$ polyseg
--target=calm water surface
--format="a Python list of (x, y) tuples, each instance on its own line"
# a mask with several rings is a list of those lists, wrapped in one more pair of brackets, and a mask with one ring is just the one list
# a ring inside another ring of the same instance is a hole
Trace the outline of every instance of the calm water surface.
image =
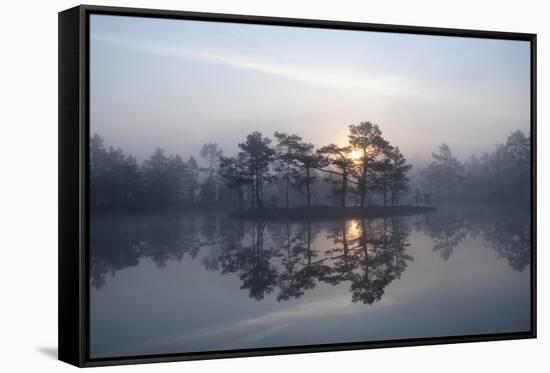
[(222, 212), (195, 212), (191, 214), (154, 214), (93, 216), (91, 226), (90, 352), (91, 358), (267, 347), (527, 331), (530, 327), (530, 229), (528, 212), (475, 208), (445, 207), (430, 215), (366, 220), (355, 220), (314, 223), (254, 223), (230, 219)]

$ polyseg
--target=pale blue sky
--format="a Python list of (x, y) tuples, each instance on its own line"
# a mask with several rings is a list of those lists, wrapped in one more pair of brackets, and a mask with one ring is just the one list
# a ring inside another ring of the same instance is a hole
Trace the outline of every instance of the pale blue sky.
[(459, 158), (491, 149), (516, 128), (529, 132), (530, 55), (529, 42), (272, 26), (96, 15), (92, 15), (90, 23), (91, 115), (91, 131), (103, 135), (107, 143), (119, 146), (143, 160), (159, 145), (171, 153), (197, 156), (203, 142), (218, 142), (228, 154), (236, 153), (238, 143), (250, 132), (258, 130), (271, 137), (274, 131), (297, 132), (306, 140), (320, 146), (333, 142), (344, 145), (348, 126), (366, 120), (379, 124), (386, 138), (413, 160), (426, 160), (442, 141), (448, 143)]

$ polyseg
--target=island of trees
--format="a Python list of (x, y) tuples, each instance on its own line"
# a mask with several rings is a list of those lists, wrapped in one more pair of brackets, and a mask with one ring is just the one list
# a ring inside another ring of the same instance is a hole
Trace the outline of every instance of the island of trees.
[(216, 142), (204, 144), (200, 151), (200, 157), (191, 157), (185, 160), (179, 154), (168, 154), (158, 147), (149, 158), (139, 164), (135, 156), (125, 154), (120, 148), (106, 147), (101, 136), (94, 134), (90, 140), (90, 203), (93, 211), (120, 209), (135, 210), (166, 209), (190, 209), (196, 207), (218, 207), (231, 208), (236, 216), (283, 218), (294, 216), (310, 218), (324, 216), (361, 217), (419, 213), (433, 211), (433, 201), (460, 201), (529, 202), (530, 139), (520, 131), (513, 132), (503, 144), (479, 157), (473, 156), (463, 163), (454, 157), (448, 145), (442, 144), (432, 156), (432, 163), (419, 172), (419, 179), (412, 188), (408, 177), (412, 167), (396, 145), (392, 145), (383, 136), (379, 126), (368, 121), (349, 126), (348, 143), (344, 145), (330, 144), (318, 147), (296, 134), (275, 132), (272, 138), (256, 131), (248, 134), (238, 146), (238, 154), (227, 156)]

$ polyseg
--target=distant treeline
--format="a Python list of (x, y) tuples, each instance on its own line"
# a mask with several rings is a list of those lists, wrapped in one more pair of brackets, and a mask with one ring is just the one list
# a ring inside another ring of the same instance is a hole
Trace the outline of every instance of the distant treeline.
[(433, 161), (422, 173), (423, 182), (412, 193), (407, 174), (412, 167), (397, 147), (385, 140), (379, 127), (371, 122), (362, 122), (357, 125), (349, 125), (348, 144), (344, 146), (332, 144), (317, 148), (296, 134), (274, 133), (274, 141), (258, 132), (251, 133), (238, 146), (240, 150), (236, 156), (225, 156), (222, 149), (215, 143), (206, 143), (200, 150), (201, 166), (195, 157), (184, 160), (179, 154), (169, 155), (160, 147), (146, 160), (139, 164), (134, 156), (125, 154), (120, 148), (106, 147), (103, 138), (96, 134), (90, 139), (90, 201), (93, 209), (159, 209), (198, 206), (232, 206), (241, 209), (249, 208), (310, 206), (323, 204), (364, 207), (368, 205), (399, 206), (407, 195), (409, 203), (430, 205), (433, 197), (438, 200), (497, 199), (517, 199), (529, 194), (529, 169), (530, 155), (529, 140), (520, 130), (512, 133), (505, 144), (499, 146), (491, 153), (484, 154), (480, 159), (475, 157), (463, 164), (453, 157), (450, 148), (444, 143), (433, 157)]
[[(531, 167), (530, 138), (519, 130), (511, 133), (504, 144), (497, 145), (493, 151), (485, 153), (480, 157), (473, 155), (466, 161), (462, 163), (453, 156), (449, 147), (445, 143), (440, 146), (437, 153), (432, 154), (433, 161), (429, 166), (421, 171), (423, 190), (429, 190), (436, 201), (452, 201), (456, 202), (467, 201), (479, 201), (521, 204), (528, 204), (530, 200), (530, 190), (531, 186), (530, 173)], [(420, 192), (416, 189), (413, 195), (417, 196)]]

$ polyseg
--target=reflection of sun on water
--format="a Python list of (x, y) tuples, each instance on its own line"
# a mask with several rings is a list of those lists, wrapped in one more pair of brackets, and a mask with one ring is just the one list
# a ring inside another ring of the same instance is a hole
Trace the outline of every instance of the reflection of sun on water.
[(360, 221), (358, 220), (352, 220), (347, 223), (347, 227), (346, 231), (349, 240), (350, 239), (354, 239), (359, 238), (359, 237), (361, 233), (361, 228)]

